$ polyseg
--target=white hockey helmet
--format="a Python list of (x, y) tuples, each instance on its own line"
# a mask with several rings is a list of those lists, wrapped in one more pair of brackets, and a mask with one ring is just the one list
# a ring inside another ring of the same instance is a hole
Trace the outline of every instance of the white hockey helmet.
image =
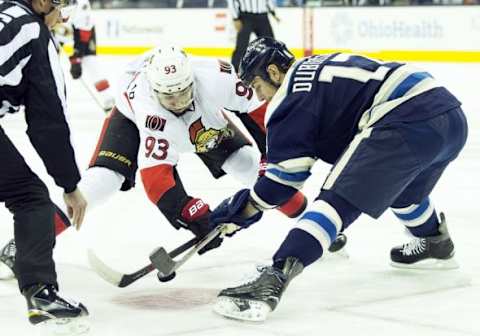
[(193, 85), (194, 77), (188, 56), (180, 47), (170, 45), (155, 48), (147, 61), (145, 70), (147, 78), (151, 86), (161, 105), (168, 110), (177, 114), (182, 114), (193, 103)]

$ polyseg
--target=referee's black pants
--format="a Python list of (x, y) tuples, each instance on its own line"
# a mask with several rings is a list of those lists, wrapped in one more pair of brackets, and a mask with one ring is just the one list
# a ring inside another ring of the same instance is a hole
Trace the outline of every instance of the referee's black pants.
[(259, 14), (245, 13), (241, 13), (239, 18), (242, 23), (242, 29), (237, 33), (236, 44), (235, 49), (232, 56), (232, 64), (238, 73), (239, 65), (249, 43), (252, 32), (258, 37), (273, 37), (273, 30), (268, 17), (268, 13)]
[(55, 242), (54, 205), (50, 199), (47, 187), (28, 166), (22, 156), (7, 136), (0, 125), (0, 202), (4, 202), (6, 206), (13, 215), (14, 221), (14, 233), (17, 249), (15, 265), (15, 271), (20, 290), (31, 285), (39, 283), (57, 286), (55, 266), (52, 255)]

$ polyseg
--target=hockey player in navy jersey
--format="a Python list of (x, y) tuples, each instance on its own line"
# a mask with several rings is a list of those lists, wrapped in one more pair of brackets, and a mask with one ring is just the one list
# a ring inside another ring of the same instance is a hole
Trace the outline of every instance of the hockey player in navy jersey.
[(415, 238), (409, 243), (391, 249), (392, 266), (412, 268), (455, 268), (454, 246), (446, 227), (445, 216), (441, 214), (439, 219), (429, 195), (445, 169), (459, 154), (467, 139), (467, 124), (459, 102), (448, 90), (438, 84), (429, 73), (416, 69), (409, 65), (395, 62), (385, 63), (358, 55), (342, 53), (312, 56), (296, 61), (284, 44), (269, 38), (260, 38), (250, 44), (240, 66), (240, 78), (247, 84), (254, 88), (259, 98), (269, 101), (265, 120), (267, 131), (267, 169), (265, 175), (257, 181), (253, 188), (241, 190), (218, 206), (210, 217), (211, 226), (231, 221), (244, 229), (260, 219), (263, 212), (280, 204), (299, 189), (310, 175), (310, 169), (315, 161), (319, 159), (333, 165), (315, 201), (311, 203), (274, 255), (272, 265), (259, 270), (259, 275), (253, 282), (221, 291), (214, 309), (217, 313), (229, 317), (246, 320), (264, 320), (276, 307), (289, 282), (305, 268), (320, 258), (340, 232), (354, 222), (362, 212), (376, 219), (389, 207)]

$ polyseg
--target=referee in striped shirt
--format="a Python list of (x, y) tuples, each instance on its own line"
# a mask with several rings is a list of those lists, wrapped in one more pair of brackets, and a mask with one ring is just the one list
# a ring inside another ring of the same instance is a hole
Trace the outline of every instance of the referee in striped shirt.
[[(24, 108), (28, 137), (56, 184), (64, 189), (64, 198), (74, 223), (77, 227), (81, 224), (86, 207), (86, 202), (77, 186), (80, 176), (70, 138), (70, 131), (65, 116), (66, 99), (64, 78), (60, 65), (58, 51), (50, 31), (53, 26), (61, 20), (60, 10), (70, 0), (0, 0), (0, 116), (17, 112)], [(0, 126), (0, 199), (13, 215), (16, 246), (16, 255), (14, 268), (20, 290), (26, 298), (29, 311), (29, 321), (35, 324), (56, 317), (74, 317), (87, 313), (83, 306), (63, 299), (57, 295), (58, 284), (52, 253), (55, 242), (54, 205), (50, 199), (47, 187), (29, 167), (21, 154)]]
[(269, 12), (278, 22), (279, 20), (275, 13), (275, 7), (272, 0), (228, 0), (228, 6), (232, 16), (235, 28), (237, 32), (236, 43), (235, 49), (232, 56), (232, 63), (237, 72), (241, 60), (245, 52), (249, 42), (251, 34), (254, 33), (258, 37), (274, 37), (273, 30), (268, 17)]

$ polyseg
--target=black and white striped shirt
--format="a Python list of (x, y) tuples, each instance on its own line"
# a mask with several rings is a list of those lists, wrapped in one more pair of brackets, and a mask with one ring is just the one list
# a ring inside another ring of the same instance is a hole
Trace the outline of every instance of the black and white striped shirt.
[(234, 20), (239, 18), (240, 13), (265, 14), (270, 13), (274, 14), (275, 8), (275, 4), (274, 6), (273, 0), (228, 0), (228, 6)]
[(70, 130), (65, 117), (66, 105), (65, 82), (59, 59), (58, 51), (51, 34), (42, 17), (34, 12), (30, 0), (0, 0), (0, 116), (10, 113), (18, 112), (21, 106), (25, 106), (25, 116), (28, 126), (27, 133), (34, 147), (43, 161), (49, 174), (53, 177), (57, 185), (61, 186), (68, 192), (73, 191), (80, 178), (70, 140)]

